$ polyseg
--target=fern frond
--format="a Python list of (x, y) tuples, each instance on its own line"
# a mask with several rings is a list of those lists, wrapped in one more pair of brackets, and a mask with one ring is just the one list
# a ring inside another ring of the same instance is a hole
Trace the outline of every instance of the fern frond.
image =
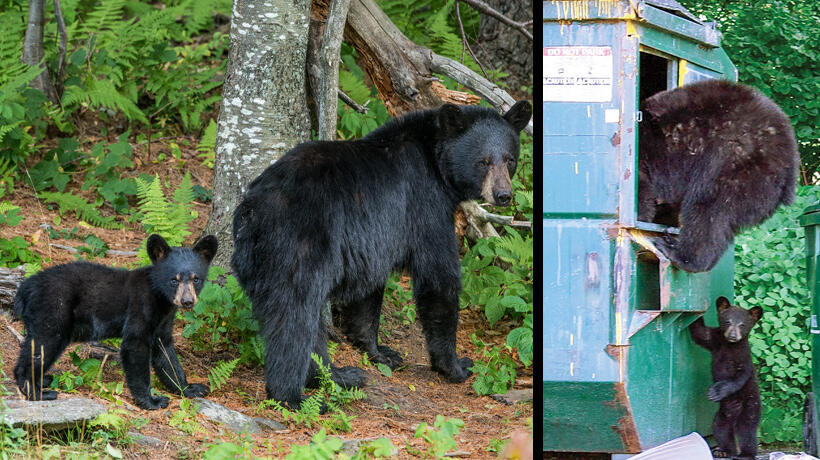
[(123, 227), (122, 224), (116, 221), (111, 217), (105, 217), (101, 215), (94, 205), (88, 202), (81, 197), (69, 193), (51, 192), (42, 192), (36, 196), (46, 202), (51, 202), (57, 204), (61, 215), (69, 211), (73, 211), (78, 220), (82, 220), (94, 226), (109, 229), (119, 229)]
[(187, 226), (196, 218), (196, 213), (189, 210), (190, 203), (195, 199), (189, 175), (187, 173), (173, 195), (174, 199), (171, 203), (165, 196), (159, 179), (155, 176), (154, 180), (149, 183), (139, 178), (136, 179), (137, 191), (139, 202), (139, 211), (138, 215), (145, 231), (150, 234), (155, 233), (159, 234), (165, 238), (171, 246), (179, 246), (190, 233)]
[(87, 80), (86, 89), (77, 86), (69, 86), (64, 93), (62, 100), (64, 107), (85, 103), (92, 108), (104, 107), (120, 111), (130, 120), (138, 120), (147, 124), (148, 120), (144, 113), (129, 99), (118, 92), (111, 80), (97, 80), (92, 78)]
[(209, 372), (208, 378), (211, 392), (220, 389), (227, 381), (239, 362), (239, 358), (229, 361), (221, 361)]

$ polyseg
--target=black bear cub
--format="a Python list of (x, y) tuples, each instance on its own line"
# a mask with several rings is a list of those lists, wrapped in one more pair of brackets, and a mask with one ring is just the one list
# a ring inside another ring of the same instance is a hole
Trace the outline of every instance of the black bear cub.
[(656, 243), (674, 265), (689, 272), (709, 271), (722, 256), (735, 234), (742, 228), (759, 224), (773, 214), (779, 205), (792, 203), (795, 193), (799, 163), (799, 157), (793, 129), (789, 120), (773, 101), (753, 88), (725, 81), (707, 80), (656, 94), (643, 101), (639, 161), (639, 220), (681, 227), (677, 238), (668, 236)]
[[(317, 370), (309, 357), (313, 351), (329, 364), (326, 332), (319, 313), (329, 300), (333, 305), (333, 313), (347, 339), (370, 356), (371, 360), (395, 368), (401, 364), (401, 355), (378, 342), (379, 321), (386, 281), (393, 270), (409, 270), (413, 280), (413, 292), (432, 367), (450, 382), (463, 382), (470, 374), (471, 358), (456, 355), (456, 336), (459, 310), (460, 274), (459, 244), (454, 231), (454, 212), (460, 201), (483, 198), (492, 205), (509, 206), (513, 195), (510, 183), (518, 162), (521, 130), (530, 122), (531, 105), (521, 100), (502, 115), (486, 107), (463, 107), (447, 104), (435, 109), (411, 113), (392, 120), (359, 140), (310, 142), (298, 145), (253, 180), (234, 214), (232, 267), (249, 297), (260, 326), (260, 336), (267, 341), (266, 386), (268, 397), (299, 406), (303, 387), (312, 382)], [(335, 382), (348, 386), (360, 385), (365, 379), (361, 368), (331, 368)]]
[(73, 262), (44, 270), (22, 282), (14, 300), (14, 311), (24, 322), (26, 335), (15, 370), (16, 381), (22, 394), (31, 400), (51, 400), (57, 397), (57, 391), (42, 389), (49, 386), (52, 379), (46, 372), (70, 343), (121, 337), (120, 355), (127, 385), (137, 405), (145, 409), (165, 408), (170, 400), (166, 397), (154, 397), (150, 391), (150, 370), (152, 365), (159, 379), (168, 390), (190, 397), (204, 396), (208, 391), (205, 385), (188, 383), (174, 349), (172, 330), (177, 307), (189, 308), (193, 306), (206, 278), (209, 265), (217, 249), (217, 239), (213, 236), (205, 236), (192, 248), (170, 247), (160, 235), (151, 235), (147, 242), (147, 249), (152, 265), (129, 271), (85, 262)]
[[(719, 403), (719, 409), (713, 424), (713, 432), (717, 445), (713, 450), (713, 457), (718, 458), (734, 457), (740, 459), (754, 459), (757, 453), (757, 430), (760, 418), (760, 395), (749, 344), (747, 339), (752, 328), (762, 315), (762, 310), (759, 306), (747, 310), (731, 305), (725, 297), (719, 297), (716, 303), (718, 310), (719, 327), (706, 327), (701, 316), (689, 328), (694, 342), (710, 351), (712, 355), (712, 371), (714, 383), (708, 388), (707, 399)], [(736, 452), (739, 444), (739, 456)]]

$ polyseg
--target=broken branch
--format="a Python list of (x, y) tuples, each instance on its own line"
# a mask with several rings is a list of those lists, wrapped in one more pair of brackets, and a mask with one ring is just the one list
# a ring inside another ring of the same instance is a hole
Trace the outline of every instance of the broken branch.
[(526, 26), (532, 24), (532, 21), (522, 22), (518, 22), (511, 19), (497, 11), (485, 3), (479, 0), (459, 0), (471, 6), (478, 11), (488, 15), (497, 19), (503, 23), (508, 25), (521, 33), (531, 41), (533, 41), (533, 36), (530, 32), (526, 30)]

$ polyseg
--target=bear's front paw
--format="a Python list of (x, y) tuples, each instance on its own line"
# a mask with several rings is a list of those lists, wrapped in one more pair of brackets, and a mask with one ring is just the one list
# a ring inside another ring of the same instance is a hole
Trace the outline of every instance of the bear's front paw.
[(434, 366), (432, 369), (440, 373), (452, 383), (462, 383), (473, 373), (469, 369), (474, 365), (473, 360), (467, 357), (462, 357), (456, 362), (454, 366), (442, 367), (444, 366)]
[(717, 402), (725, 398), (731, 394), (731, 389), (728, 383), (722, 381), (714, 383), (709, 389), (707, 393), (707, 397), (710, 401)]
[(331, 366), (331, 376), (333, 381), (344, 388), (363, 387), (367, 381), (365, 372), (364, 370), (354, 366), (347, 366), (341, 367)]
[(135, 399), (136, 405), (141, 408), (147, 410), (154, 410), (167, 407), (169, 403), (169, 398), (164, 396), (154, 397), (156, 396), (149, 396), (148, 398), (142, 399)]
[(183, 395), (188, 398), (201, 397), (206, 395), (209, 393), (209, 389), (206, 385), (200, 384), (189, 384), (183, 391)]
[(371, 362), (379, 363), (387, 365), (392, 370), (394, 370), (402, 364), (403, 360), (400, 354), (388, 347), (384, 346), (377, 346), (378, 354), (377, 354), (370, 358)]

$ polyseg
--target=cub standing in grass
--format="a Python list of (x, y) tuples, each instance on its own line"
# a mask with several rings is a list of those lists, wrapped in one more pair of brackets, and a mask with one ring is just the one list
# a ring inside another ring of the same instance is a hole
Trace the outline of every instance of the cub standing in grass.
[(128, 387), (137, 405), (149, 410), (167, 407), (169, 398), (152, 396), (150, 390), (150, 369), (152, 364), (159, 379), (167, 389), (191, 397), (204, 396), (208, 391), (205, 385), (188, 383), (175, 352), (172, 334), (173, 322), (177, 307), (189, 308), (193, 306), (206, 278), (209, 265), (217, 249), (217, 239), (213, 236), (205, 236), (192, 248), (170, 247), (160, 235), (150, 235), (146, 249), (153, 265), (129, 271), (85, 262), (75, 262), (49, 268), (27, 279), (21, 284), (14, 301), (14, 311), (24, 322), (26, 335), (15, 371), (15, 377), (20, 390), (29, 400), (51, 400), (57, 397), (57, 391), (42, 389), (50, 385), (53, 376), (44, 375), (70, 343), (122, 337), (121, 361)]
[[(730, 304), (726, 297), (718, 297), (717, 302), (719, 327), (706, 327), (702, 316), (688, 327), (694, 342), (710, 351), (712, 355), (712, 372), (714, 383), (708, 388), (707, 399), (719, 403), (719, 409), (713, 423), (713, 432), (717, 445), (712, 452), (715, 458), (733, 458), (745, 460), (754, 460), (757, 453), (757, 430), (760, 418), (760, 395), (747, 336), (755, 324), (762, 316), (762, 307), (754, 307), (748, 310)], [(737, 455), (737, 444), (741, 451)]]

